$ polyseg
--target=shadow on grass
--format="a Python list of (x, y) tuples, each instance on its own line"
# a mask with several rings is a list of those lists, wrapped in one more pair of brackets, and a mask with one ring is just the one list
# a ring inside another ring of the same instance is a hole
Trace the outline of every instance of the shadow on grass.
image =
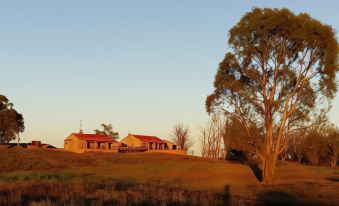
[(241, 154), (238, 150), (238, 153), (237, 153), (231, 157), (232, 158), (226, 159), (231, 163), (236, 164), (240, 164), (244, 165), (249, 166), (253, 173), (257, 179), (257, 180), (261, 182), (263, 178), (262, 175), (262, 171), (260, 167), (259, 168), (260, 162), (257, 161), (259, 160), (253, 159), (248, 159), (241, 151)]
[(257, 180), (261, 182), (263, 178), (262, 175), (262, 171), (257, 163), (247, 162), (233, 161), (229, 161), (229, 163), (234, 164), (239, 164), (248, 166), (251, 169)]
[[(231, 206), (232, 205), (231, 201), (230, 188), (228, 185), (225, 185), (224, 188), (224, 193), (222, 194), (217, 194), (215, 195), (215, 199), (219, 201), (216, 201), (217, 205), (227, 206)], [(190, 205), (189, 203), (188, 205)]]
[(263, 202), (265, 206), (296, 206), (294, 205), (303, 206), (316, 206), (323, 205), (318, 202), (311, 199), (305, 200), (303, 200), (294, 196), (291, 195), (284, 192), (278, 191), (273, 191), (268, 191), (261, 193), (257, 194), (258, 200)]
[(248, 165), (252, 170), (252, 171), (257, 179), (258, 181), (262, 181), (263, 177), (262, 176), (262, 171), (259, 167), (258, 164), (250, 163)]
[(227, 184), (224, 188), (223, 203), (225, 204), (222, 204), (226, 206), (230, 205), (230, 199), (231, 201), (230, 192), (230, 188)]
[(339, 182), (339, 177), (332, 177), (328, 178), (325, 178), (328, 180), (334, 182)]

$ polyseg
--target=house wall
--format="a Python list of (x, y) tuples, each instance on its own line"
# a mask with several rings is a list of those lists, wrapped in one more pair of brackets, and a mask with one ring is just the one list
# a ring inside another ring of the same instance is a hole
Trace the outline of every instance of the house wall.
[(131, 134), (129, 134), (129, 135), (125, 137), (125, 138), (120, 141), (120, 142), (132, 147), (141, 147), (143, 143), (142, 141), (135, 137)]
[(167, 141), (165, 141), (168, 147), (168, 149), (172, 150), (173, 148), (173, 144), (171, 142)]
[[(120, 144), (119, 142), (112, 142), (112, 149), (107, 151), (108, 152), (118, 152)], [(106, 147), (108, 150), (108, 144), (109, 144), (107, 141), (106, 145), (107, 143)]]
[(108, 146), (109, 142), (102, 142), (102, 144), (105, 144), (105, 149), (99, 149), (98, 146), (98, 142), (94, 142), (94, 149), (87, 149), (87, 144), (85, 141), (84, 152), (105, 152), (118, 153), (119, 148), (120, 144), (121, 143), (116, 142), (112, 142), (112, 149), (108, 149)]
[(83, 153), (85, 148), (86, 148), (86, 142), (80, 139), (73, 135), (70, 135), (69, 137), (65, 139), (64, 144), (64, 149), (68, 151), (70, 151), (78, 153)]
[[(185, 151), (181, 150), (179, 150), (178, 145), (176, 150), (173, 150), (173, 143), (166, 141), (168, 148), (168, 150), (160, 149), (155, 149), (155, 143), (153, 143), (153, 149), (150, 149), (149, 147), (149, 143), (147, 142), (145, 143), (148, 150), (148, 152), (162, 153), (177, 154), (185, 154)], [(120, 142), (127, 145), (131, 147), (142, 147), (144, 142), (135, 137), (131, 134), (129, 134), (129, 135), (122, 139)], [(164, 147), (164, 144), (162, 144), (161, 143), (162, 147)], [(157, 146), (160, 147), (160, 144)]]
[(95, 142), (94, 147), (94, 149), (87, 149), (87, 142), (83, 140), (82, 140), (74, 135), (70, 135), (69, 137), (65, 139), (64, 144), (64, 149), (67, 151), (75, 152), (75, 153), (94, 152), (118, 152), (118, 151), (120, 144), (119, 142), (112, 142), (112, 148), (115, 148), (110, 150), (108, 148), (108, 142), (106, 142), (106, 146), (104, 147), (107, 149), (98, 149), (97, 146), (97, 142)]

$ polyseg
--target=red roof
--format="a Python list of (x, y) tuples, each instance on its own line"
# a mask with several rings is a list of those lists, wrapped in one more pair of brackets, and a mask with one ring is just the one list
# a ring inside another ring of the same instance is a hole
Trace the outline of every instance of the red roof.
[(160, 143), (165, 143), (164, 141), (155, 136), (150, 136), (140, 135), (136, 135), (132, 134), (133, 136), (144, 142)]
[(83, 140), (90, 141), (107, 142), (117, 142), (117, 141), (107, 135), (93, 134), (86, 134), (72, 133), (72, 135), (74, 135)]

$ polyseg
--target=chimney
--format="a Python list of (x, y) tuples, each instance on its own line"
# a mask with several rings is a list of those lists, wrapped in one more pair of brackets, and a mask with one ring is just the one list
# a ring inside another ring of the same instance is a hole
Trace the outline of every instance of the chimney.
[(83, 134), (82, 125), (82, 120), (80, 120), (80, 127), (79, 134)]

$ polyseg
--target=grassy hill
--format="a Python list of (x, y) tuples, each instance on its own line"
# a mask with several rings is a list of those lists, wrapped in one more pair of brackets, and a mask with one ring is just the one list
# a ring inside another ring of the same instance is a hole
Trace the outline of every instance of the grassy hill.
[(120, 154), (95, 153), (77, 154), (55, 149), (41, 149), (37, 150), (17, 149), (0, 149), (0, 205), (12, 204), (23, 205), (96, 205), (100, 204), (115, 205), (224, 205), (229, 204), (240, 205), (339, 205), (339, 169), (304, 166), (293, 163), (281, 162), (278, 167), (274, 186), (266, 187), (259, 182), (249, 166), (233, 162), (212, 160), (196, 157), (176, 155), (140, 153)]

